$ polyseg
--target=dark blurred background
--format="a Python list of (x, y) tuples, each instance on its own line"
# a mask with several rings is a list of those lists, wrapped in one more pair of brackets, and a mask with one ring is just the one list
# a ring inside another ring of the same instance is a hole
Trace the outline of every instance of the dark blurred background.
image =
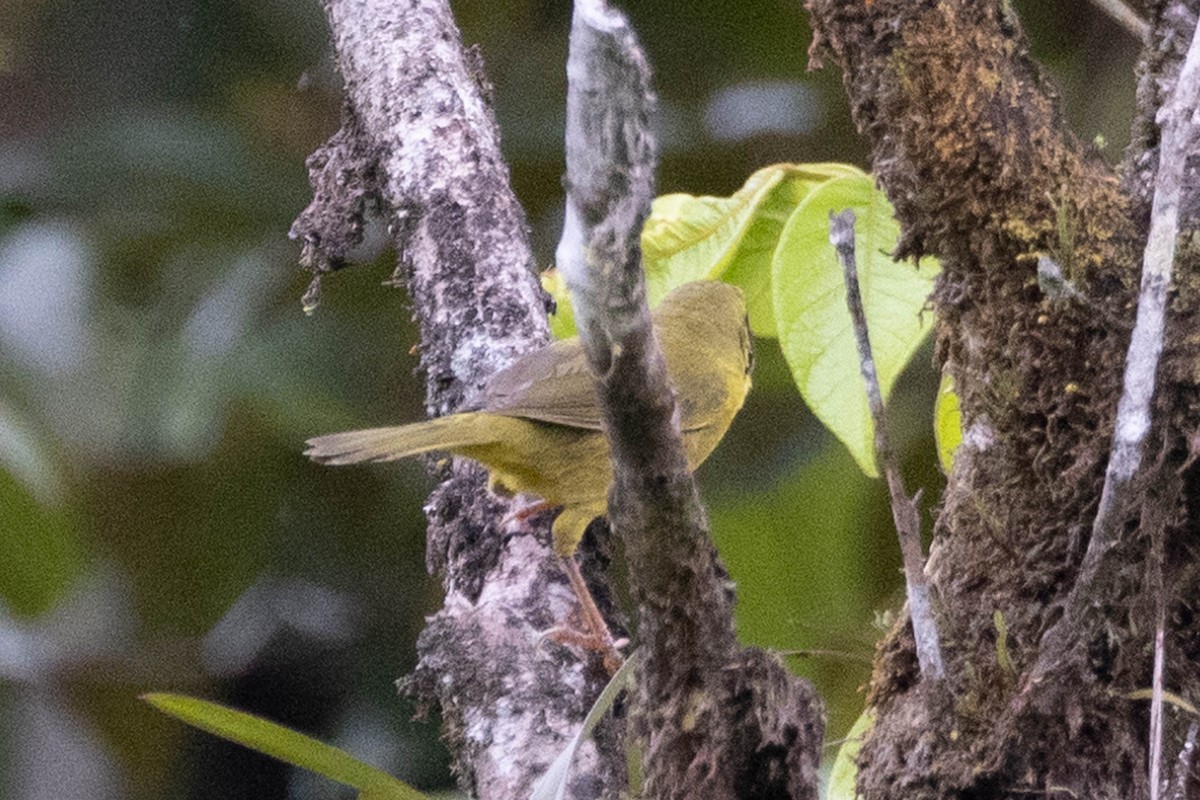
[[(309, 199), (303, 160), (338, 124), (339, 90), (319, 5), (289, 0), (8, 0), (0, 6), (0, 796), (33, 799), (345, 797), (336, 786), (185, 728), (135, 700), (150, 688), (188, 692), (252, 710), (333, 742), (429, 791), (453, 792), (435, 721), (415, 722), (392, 682), (410, 670), (423, 615), (439, 607), (439, 584), (425, 572), (422, 503), (430, 485), (417, 462), (337, 471), (314, 466), (299, 455), (304, 438), (321, 432), (417, 419), (424, 413), (407, 297), (382, 285), (395, 261), (378, 230), (364, 246), (360, 264), (326, 281), (323, 306), (309, 319), (299, 309), (305, 281), (286, 230)], [(773, 342), (760, 342), (756, 388), (725, 444), (700, 472), (722, 555), (739, 585), (739, 626), (745, 641), (808, 654), (788, 657), (830, 700), (830, 739), (840, 737), (860, 710), (874, 639), (901, 599), (896, 542), (882, 484), (867, 480), (803, 407)], [(625, 3), (654, 63), (662, 110), (661, 192), (730, 194), (756, 169), (780, 161), (843, 161), (867, 166), (835, 70), (807, 73), (808, 23), (796, 0), (642, 1)], [(528, 212), (540, 264), (550, 266), (561, 213), (563, 91), (568, 2), (455, 2), (466, 42), (480, 44), (491, 78), (515, 187)], [(1117, 161), (1129, 135), (1137, 42), (1084, 1), (1015, 3), (1080, 138), (1107, 140), (1102, 156)], [(910, 488), (924, 488), (927, 511), (941, 487), (930, 434), (935, 378), (927, 346), (899, 385), (893, 408)]]

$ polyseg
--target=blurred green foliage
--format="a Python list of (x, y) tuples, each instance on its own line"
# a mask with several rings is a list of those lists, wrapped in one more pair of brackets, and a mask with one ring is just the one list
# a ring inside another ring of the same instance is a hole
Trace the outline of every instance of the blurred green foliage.
[[(430, 484), (414, 464), (343, 471), (315, 468), (298, 454), (304, 437), (341, 428), (415, 419), (424, 414), (406, 297), (379, 286), (393, 268), (380, 231), (371, 232), (355, 267), (328, 280), (321, 310), (305, 320), (298, 303), (306, 282), (285, 232), (308, 198), (303, 158), (337, 126), (340, 97), (319, 5), (269, 0), (129, 0), (119, 6), (74, 0), (10, 2), (0, 34), (0, 391), (0, 720), (0, 795), (158, 798), (275, 797), (321, 791), (272, 763), (182, 732), (134, 700), (148, 689), (180, 690), (224, 700), (338, 744), (425, 790), (451, 785), (433, 723), (413, 723), (391, 684), (413, 664), (413, 641), (438, 599), (438, 583), (426, 574), (421, 506)], [(739, 586), (738, 624), (745, 640), (790, 650), (835, 651), (793, 661), (831, 699), (831, 736), (841, 735), (858, 714), (873, 641), (873, 612), (899, 606), (898, 561), (885, 494), (801, 406), (777, 344), (762, 341), (755, 390), (730, 434), (700, 475), (722, 554)], [(728, 196), (765, 164), (790, 161), (866, 163), (834, 71), (804, 72), (810, 37), (800, 4), (638, 2), (626, 3), (656, 69), (663, 137), (660, 191)], [(527, 209), (539, 264), (550, 265), (560, 221), (564, 66), (569, 5), (533, 0), (497, 4), (471, 0), (454, 4), (468, 42), (479, 42), (491, 77), (515, 189)], [(1136, 44), (1085, 5), (1021, 2), (1035, 51), (1061, 85), (1068, 118), (1085, 141), (1103, 133), (1113, 158), (1128, 139)], [(891, 408), (908, 481), (932, 503), (940, 483), (930, 426), (936, 381), (925, 349), (896, 386)]]

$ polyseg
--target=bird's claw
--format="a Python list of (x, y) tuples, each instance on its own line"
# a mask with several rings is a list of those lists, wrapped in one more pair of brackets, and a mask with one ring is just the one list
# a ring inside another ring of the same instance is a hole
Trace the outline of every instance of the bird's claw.
[(561, 645), (578, 648), (585, 651), (602, 655), (604, 667), (609, 676), (615, 675), (624, 663), (624, 657), (620, 650), (629, 644), (628, 638), (613, 639), (606, 629), (603, 634), (585, 632), (566, 625), (552, 627), (541, 634), (539, 640), (549, 640)]

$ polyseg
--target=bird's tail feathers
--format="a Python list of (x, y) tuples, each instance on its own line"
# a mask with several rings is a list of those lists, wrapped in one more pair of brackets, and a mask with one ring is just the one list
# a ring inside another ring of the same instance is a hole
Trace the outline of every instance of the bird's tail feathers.
[(320, 463), (334, 465), (385, 462), (436, 450), (452, 451), (465, 446), (484, 443), (490, 438), (489, 426), (476, 413), (466, 413), (405, 425), (344, 432), (320, 436), (308, 440), (305, 455)]

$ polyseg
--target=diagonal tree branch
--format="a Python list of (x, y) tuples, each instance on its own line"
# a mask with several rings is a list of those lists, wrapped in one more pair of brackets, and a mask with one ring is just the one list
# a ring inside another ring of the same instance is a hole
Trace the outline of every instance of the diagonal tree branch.
[(1118, 406), (1116, 426), (1103, 492), (1088, 551), (1071, 605), (1075, 606), (1084, 601), (1073, 599), (1076, 593), (1090, 591), (1089, 578), (1095, 570), (1095, 561), (1114, 546), (1131, 485), (1141, 465), (1145, 441), (1151, 427), (1151, 403), (1157, 383), (1157, 369), (1163, 347), (1168, 289), (1172, 278), (1179, 227), (1179, 214), (1185, 164), (1196, 143), (1194, 116), (1200, 107), (1200, 25), (1196, 26), (1186, 60), (1171, 99), (1162, 109), (1163, 132), (1151, 212), (1150, 230), (1146, 242), (1136, 321), (1125, 364), (1122, 396)]
[(761, 651), (738, 647), (733, 629), (731, 592), (708, 535), (708, 522), (685, 458), (673, 393), (646, 306), (639, 236), (653, 196), (655, 157), (649, 119), (653, 103), (648, 65), (625, 18), (600, 0), (576, 0), (568, 66), (567, 171), (568, 203), (558, 262), (570, 289), (584, 346), (597, 381), (614, 463), (614, 483), (609, 502), (609, 519), (626, 546), (631, 586), (640, 606), (639, 633), (645, 658), (639, 681), (639, 720), (648, 737), (645, 789), (650, 798), (815, 798), (823, 721), (819, 702), (810, 688)]
[(1151, 404), (1158, 382), (1158, 367), (1164, 344), (1168, 292), (1174, 267), (1185, 163), (1196, 142), (1194, 116), (1200, 105), (1200, 25), (1196, 27), (1174, 91), (1160, 113), (1163, 131), (1151, 211), (1150, 227), (1144, 251), (1136, 321), (1126, 357), (1123, 380), (1112, 443), (1099, 504), (1088, 545), (1078, 577), (1067, 598), (1064, 616), (1044, 636), (1041, 653), (1028, 682), (1038, 683), (1065, 658), (1068, 648), (1080, 646), (1081, 622), (1099, 594), (1098, 587), (1116, 550), (1133, 505), (1145, 489), (1136, 480), (1141, 468), (1146, 439), (1152, 427)]

